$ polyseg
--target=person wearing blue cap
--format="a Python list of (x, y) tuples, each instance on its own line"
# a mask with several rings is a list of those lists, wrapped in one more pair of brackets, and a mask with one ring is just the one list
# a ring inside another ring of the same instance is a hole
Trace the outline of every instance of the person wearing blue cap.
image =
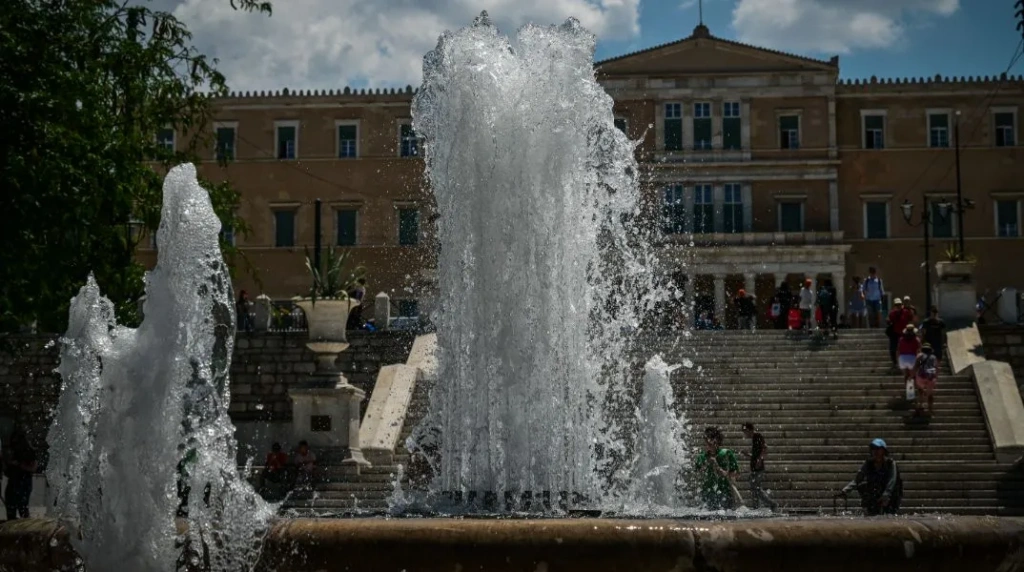
[(884, 514), (896, 514), (902, 501), (903, 491), (902, 478), (896, 463), (888, 454), (886, 442), (882, 439), (876, 437), (869, 446), (870, 456), (861, 467), (854, 479), (841, 490), (837, 495), (845, 497), (852, 491), (856, 489), (860, 495), (862, 508), (869, 517)]

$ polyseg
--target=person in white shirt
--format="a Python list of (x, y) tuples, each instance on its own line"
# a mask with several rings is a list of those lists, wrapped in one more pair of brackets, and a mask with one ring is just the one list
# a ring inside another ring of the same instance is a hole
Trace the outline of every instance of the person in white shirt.
[(811, 319), (813, 314), (815, 299), (815, 294), (812, 289), (812, 280), (808, 278), (805, 281), (799, 292), (799, 307), (804, 330), (810, 330), (811, 326)]

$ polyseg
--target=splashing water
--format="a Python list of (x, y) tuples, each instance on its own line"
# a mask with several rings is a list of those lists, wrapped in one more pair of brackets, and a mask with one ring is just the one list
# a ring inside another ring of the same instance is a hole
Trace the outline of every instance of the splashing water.
[(575, 492), (596, 500), (627, 488), (631, 428), (619, 424), (617, 410), (632, 411), (626, 398), (630, 369), (625, 358), (632, 333), (642, 330), (640, 317), (667, 295), (655, 286), (648, 226), (640, 224), (634, 144), (614, 126), (612, 100), (595, 80), (592, 63), (596, 38), (571, 19), (560, 27), (526, 26), (518, 32), (515, 47), (490, 24), (485, 12), (471, 26), (441, 37), (435, 50), (425, 56), (423, 86), (413, 102), (414, 126), (425, 141), (428, 176), (439, 208), (439, 283), (442, 305), (437, 315), (440, 374), (420, 434), (440, 428), (441, 442), (435, 464), (434, 491)]
[[(227, 413), (229, 398), (228, 376), (235, 331), (231, 282), (218, 245), (219, 222), (191, 163), (173, 168), (165, 179), (157, 266), (146, 277), (145, 319), (137, 329), (116, 324), (112, 302), (103, 297), (92, 275), (71, 304), (68, 330), (62, 341), (60, 371), (64, 386), (48, 438), (51, 454), (46, 476), (57, 491), (57, 513), (72, 530), (71, 541), (89, 570), (173, 571), (181, 559), (196, 561), (205, 548), (211, 570), (246, 570), (256, 561), (259, 540), (273, 511), (238, 474), (234, 430)], [(180, 484), (189, 488), (186, 537), (176, 531), (175, 514), (179, 506), (179, 469), (185, 476)]]
[[(679, 495), (676, 489), (676, 480), (680, 467), (686, 465), (686, 451), (680, 446), (683, 429), (683, 425), (675, 413), (674, 400), (670, 379), (671, 373), (682, 366), (666, 364), (660, 355), (656, 355), (646, 364), (639, 413), (637, 450), (633, 484), (636, 488), (632, 497), (648, 505), (642, 509), (644, 513), (674, 508), (679, 505)], [(626, 512), (635, 512), (640, 507), (626, 507)]]

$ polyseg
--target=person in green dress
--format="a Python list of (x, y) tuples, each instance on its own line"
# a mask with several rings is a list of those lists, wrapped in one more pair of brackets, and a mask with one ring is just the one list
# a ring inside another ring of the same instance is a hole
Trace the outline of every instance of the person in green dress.
[(704, 450), (697, 456), (695, 467), (701, 483), (701, 499), (705, 507), (710, 510), (728, 510), (738, 508), (733, 480), (739, 473), (739, 464), (735, 452), (722, 446), (724, 438), (722, 432), (716, 427), (709, 427), (705, 430), (704, 443)]

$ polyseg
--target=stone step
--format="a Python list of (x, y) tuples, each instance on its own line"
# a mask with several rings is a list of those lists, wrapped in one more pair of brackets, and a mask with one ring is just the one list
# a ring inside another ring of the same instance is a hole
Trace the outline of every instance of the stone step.
[[(752, 391), (745, 394), (728, 395), (712, 391), (702, 397), (706, 400), (719, 401), (726, 407), (733, 408), (756, 407), (775, 410), (781, 406), (795, 410), (822, 409), (867, 409), (888, 408), (892, 397), (906, 396), (903, 391), (898, 393), (877, 391), (870, 395), (806, 395), (802, 392), (798, 394), (777, 392), (773, 395)], [(959, 395), (936, 394), (942, 397), (941, 401), (944, 408), (955, 409), (964, 409), (968, 408), (979, 409), (980, 405), (976, 396), (967, 393)]]
[[(777, 449), (796, 446), (804, 447), (817, 446), (853, 446), (860, 447), (861, 452), (866, 454), (870, 440), (867, 436), (871, 432), (864, 432), (864, 436), (838, 436), (828, 431), (823, 435), (809, 436), (805, 433), (799, 437), (777, 437), (766, 431), (761, 431), (768, 445), (769, 455)], [(937, 444), (935, 435), (930, 434), (926, 436), (911, 436), (899, 435), (891, 437), (885, 439), (888, 446), (895, 451), (907, 447), (918, 447), (922, 446), (937, 447), (964, 445), (982, 446), (978, 438), (982, 433), (964, 433), (955, 435), (947, 433), (941, 436), (941, 445)], [(725, 441), (727, 446), (737, 443), (750, 443), (737, 432), (725, 432)], [(738, 450), (745, 451), (748, 449), (738, 447)]]
[[(812, 402), (850, 400), (870, 398), (876, 400), (895, 389), (895, 386), (872, 388), (841, 388), (827, 389), (811, 386), (800, 389), (798, 394), (792, 389), (776, 387), (709, 387), (706, 392), (723, 400), (739, 400), (772, 402), (777, 401), (789, 402), (794, 401)], [(974, 387), (950, 387), (942, 386), (940, 394), (944, 402), (956, 400), (978, 400)], [(696, 391), (689, 391), (690, 396)]]

